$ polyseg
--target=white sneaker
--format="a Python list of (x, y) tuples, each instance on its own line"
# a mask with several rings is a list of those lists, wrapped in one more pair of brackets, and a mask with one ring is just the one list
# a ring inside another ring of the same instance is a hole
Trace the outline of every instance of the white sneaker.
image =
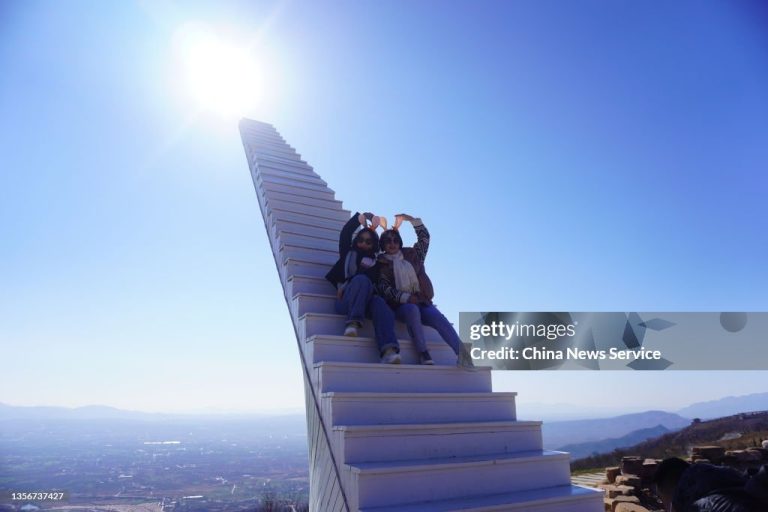
[(350, 322), (346, 327), (344, 332), (344, 336), (353, 337), (357, 337), (358, 335), (358, 328), (356, 323), (354, 322)]
[(388, 348), (384, 353), (381, 359), (381, 363), (386, 364), (401, 364), (401, 359), (400, 354), (396, 352), (394, 348)]

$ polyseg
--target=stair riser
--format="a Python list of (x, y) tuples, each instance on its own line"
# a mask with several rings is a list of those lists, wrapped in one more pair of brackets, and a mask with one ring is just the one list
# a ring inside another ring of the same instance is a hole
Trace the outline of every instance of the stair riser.
[[(569, 498), (549, 499), (536, 499), (531, 501), (492, 505), (483, 504), (484, 499), (479, 500), (480, 504), (460, 506), (461, 512), (604, 512), (603, 492), (594, 492), (589, 495)], [(403, 505), (393, 507), (370, 509), (359, 509), (359, 512), (402, 512)], [(411, 512), (417, 510), (411, 504), (407, 510)], [(446, 508), (441, 510), (458, 511), (454, 508), (450, 509)]]
[(315, 199), (303, 196), (297, 196), (290, 194), (275, 192), (270, 192), (269, 200), (274, 200), (289, 203), (293, 203), (330, 209), (343, 209), (343, 204), (341, 201), (335, 200)]
[(334, 367), (324, 366), (318, 369), (321, 392), (337, 391), (342, 392), (411, 392), (416, 393), (425, 392), (429, 393), (448, 392), (491, 392), (491, 371), (465, 371), (452, 367), (433, 366), (428, 371), (422, 367), (403, 367), (399, 365), (381, 365), (381, 368)]
[(284, 141), (276, 139), (260, 138), (262, 139), (248, 141), (248, 148), (252, 150), (252, 152), (260, 155), (266, 152), (273, 153), (295, 155), (297, 154), (295, 149)]
[(300, 159), (300, 155), (292, 148), (286, 144), (280, 144), (273, 142), (259, 141), (249, 145), (253, 156), (262, 155), (274, 156), (291, 160), (295, 160)]
[(303, 161), (297, 161), (292, 159), (288, 159), (267, 155), (256, 155), (256, 162), (260, 170), (264, 168), (301, 173), (308, 173), (314, 175), (316, 175), (312, 167)]
[(264, 148), (271, 148), (284, 150), (285, 148), (294, 149), (284, 141), (280, 139), (262, 136), (257, 136), (248, 141), (247, 155), (253, 162), (253, 159), (263, 154), (260, 150)]
[(284, 262), (288, 259), (295, 259), (325, 265), (330, 269), (334, 263), (338, 260), (338, 255), (327, 251), (313, 250), (304, 250), (300, 248), (289, 247), (284, 249), (279, 252), (279, 261)]
[(288, 234), (298, 235), (307, 237), (323, 239), (334, 242), (338, 245), (339, 231), (341, 230), (321, 228), (313, 226), (309, 226), (294, 222), (278, 220), (270, 225), (273, 240), (276, 240)]
[(514, 509), (510, 509), (506, 507), (499, 507), (479, 509), (475, 512), (502, 512), (508, 510), (516, 512), (602, 512), (604, 508), (602, 493), (596, 493), (597, 496), (590, 498), (583, 498), (579, 500), (573, 500), (568, 502), (564, 502), (545, 504), (534, 506), (522, 504)]
[(248, 142), (255, 141), (255, 142), (264, 141), (271, 143), (282, 144), (286, 144), (285, 140), (282, 137), (274, 128), (267, 128), (263, 130), (255, 130), (250, 128), (244, 132), (248, 135)]
[(501, 463), (431, 471), (413, 471), (385, 474), (358, 474), (359, 507), (366, 507), (395, 505), (405, 503), (448, 499), (461, 496), (477, 496), (486, 494), (505, 493), (570, 484), (570, 469), (567, 459), (543, 457), (532, 461), (511, 463), (505, 461)]
[(347, 432), (344, 436), (344, 462), (351, 464), (358, 462), (377, 462), (426, 459), (442, 457), (455, 457), (509, 453), (542, 449), (542, 438), (540, 429), (535, 428), (500, 431), (452, 433), (446, 431), (430, 434), (384, 433), (377, 435), (356, 436)]
[(297, 187), (280, 183), (266, 182), (257, 179), (257, 185), (261, 190), (266, 192), (273, 191), (289, 194), (300, 197), (306, 197), (318, 199), (334, 200), (334, 193), (331, 189), (321, 190), (310, 190), (305, 188)]
[(352, 213), (336, 205), (330, 208), (326, 207), (297, 203), (270, 198), (266, 203), (268, 207), (296, 213), (301, 213), (336, 220), (340, 217), (346, 222), (351, 216)]
[(299, 318), (306, 313), (314, 313), (337, 314), (335, 307), (336, 301), (337, 300), (335, 296), (328, 296), (320, 297), (309, 295), (300, 295), (292, 299), (294, 310)]
[(276, 165), (288, 165), (300, 168), (312, 167), (304, 161), (298, 153), (294, 156), (287, 156), (263, 153), (256, 155), (256, 160), (258, 164), (265, 163)]
[[(301, 339), (305, 340), (310, 336), (318, 334), (341, 335), (344, 331), (346, 327), (345, 317), (341, 316), (328, 317), (308, 315), (300, 323), (299, 328), (299, 332), (302, 337)], [(427, 342), (444, 343), (437, 331), (430, 327), (424, 326), (424, 334)], [(366, 319), (362, 329), (358, 329), (358, 334), (365, 337), (374, 337), (374, 331), (371, 319)], [(398, 339), (411, 339), (406, 327), (400, 322), (395, 322), (395, 334)]]
[(319, 239), (308, 239), (300, 240), (288, 243), (282, 241), (282, 237), (279, 241), (279, 245), (282, 250), (288, 251), (287, 254), (296, 255), (293, 257), (308, 256), (320, 253), (324, 257), (331, 257), (336, 261), (339, 257), (338, 249), (336, 245), (330, 241)]
[(338, 241), (291, 233), (284, 232), (280, 234), (278, 241), (280, 245), (287, 245), (300, 248), (321, 250), (329, 252), (333, 252), (338, 256)]
[[(335, 229), (339, 225), (338, 232), (342, 231), (340, 230), (349, 219), (349, 212), (342, 210), (335, 211), (311, 206), (303, 206), (291, 203), (272, 201), (266, 205), (267, 213), (273, 215), (276, 219), (294, 221), (303, 224), (314, 225), (307, 222), (309, 220), (315, 220), (324, 222), (318, 225)], [(338, 250), (338, 233), (336, 239), (336, 250)]]
[(293, 277), (295, 278), (287, 282), (287, 295), (290, 301), (298, 293), (314, 293), (327, 295), (332, 298), (335, 297), (336, 291), (334, 287), (325, 279), (315, 278)]
[(311, 228), (318, 228), (330, 231), (334, 233), (337, 240), (344, 223), (343, 219), (334, 220), (293, 213), (287, 211), (277, 210), (267, 210), (267, 219), (268, 225), (278, 221), (285, 222), (291, 222)]
[(333, 425), (400, 424), (488, 421), (516, 421), (515, 398), (510, 396), (491, 398), (471, 398), (454, 399), (432, 398), (405, 398), (355, 399), (332, 397), (322, 397), (323, 408)]
[[(359, 338), (348, 338), (347, 343), (321, 339), (319, 338), (305, 344), (304, 349), (310, 365), (324, 361), (378, 363), (380, 359), (377, 344), (372, 340), (359, 341)], [(456, 364), (456, 356), (448, 345), (432, 343), (428, 347), (435, 364), (448, 366)], [(402, 364), (420, 364), (419, 358), (414, 346), (410, 341), (403, 340), (400, 344)]]
[(327, 183), (313, 173), (292, 171), (285, 169), (278, 169), (266, 166), (260, 166), (260, 175), (263, 177), (270, 177), (280, 178), (303, 184), (318, 185), (325, 187), (327, 187)]
[(290, 275), (304, 275), (318, 277), (324, 277), (331, 268), (330, 264), (315, 263), (299, 260), (288, 260), (281, 269), (281, 274), (282, 282), (285, 283)]
[(319, 193), (321, 194), (330, 190), (326, 185), (318, 185), (302, 182), (295, 180), (276, 176), (259, 174), (257, 177), (258, 184), (261, 185), (267, 184), (282, 185), (288, 187), (295, 191), (304, 191), (308, 194), (312, 193), (311, 197), (315, 197), (314, 193)]

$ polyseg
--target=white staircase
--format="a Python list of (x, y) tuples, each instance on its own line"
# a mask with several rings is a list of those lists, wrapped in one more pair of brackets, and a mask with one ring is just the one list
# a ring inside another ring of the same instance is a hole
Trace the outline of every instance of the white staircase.
[(516, 420), (515, 393), (492, 393), (490, 368), (462, 369), (455, 366), (456, 356), (432, 328), (424, 328), (436, 366), (421, 366), (403, 325), (397, 324), (403, 365), (380, 365), (370, 321), (356, 338), (343, 337), (344, 318), (334, 312), (335, 290), (323, 277), (337, 258), (339, 231), (350, 216), (325, 183), (269, 124), (243, 119), (240, 130), (272, 250), (294, 326), (304, 371), (310, 454), (310, 509), (316, 512), (361, 511), (371, 512), (478, 511), (597, 512), (603, 509), (602, 492), (570, 485), (569, 454), (542, 450), (541, 422)]

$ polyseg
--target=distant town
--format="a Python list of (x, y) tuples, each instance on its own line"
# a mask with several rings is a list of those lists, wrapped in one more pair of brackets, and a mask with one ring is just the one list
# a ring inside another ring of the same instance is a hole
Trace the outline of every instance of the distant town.
[[(111, 510), (123, 512), (178, 511), (254, 511), (266, 506), (273, 510), (306, 510), (308, 491), (307, 441), (301, 416), (278, 421), (238, 420), (223, 422), (212, 420), (196, 422), (131, 420), (127, 419), (20, 419), (3, 421), (0, 433), (0, 510)], [(24, 493), (54, 492), (65, 492), (64, 499), (24, 500)]]

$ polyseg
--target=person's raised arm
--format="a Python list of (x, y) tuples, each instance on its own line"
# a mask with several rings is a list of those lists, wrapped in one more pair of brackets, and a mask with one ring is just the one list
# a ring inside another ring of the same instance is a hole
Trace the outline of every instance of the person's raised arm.
[(406, 221), (410, 222), (414, 228), (417, 238), (417, 240), (413, 247), (419, 259), (423, 262), (425, 259), (429, 248), (430, 236), (428, 231), (421, 219), (407, 214), (402, 213), (397, 215), (399, 215)]
[[(356, 211), (345, 225), (340, 232), (339, 243), (339, 255), (344, 256), (351, 246), (355, 232), (361, 224), (359, 219), (360, 213)], [(370, 220), (373, 216), (373, 214), (369, 212), (365, 212), (363, 215)]]

